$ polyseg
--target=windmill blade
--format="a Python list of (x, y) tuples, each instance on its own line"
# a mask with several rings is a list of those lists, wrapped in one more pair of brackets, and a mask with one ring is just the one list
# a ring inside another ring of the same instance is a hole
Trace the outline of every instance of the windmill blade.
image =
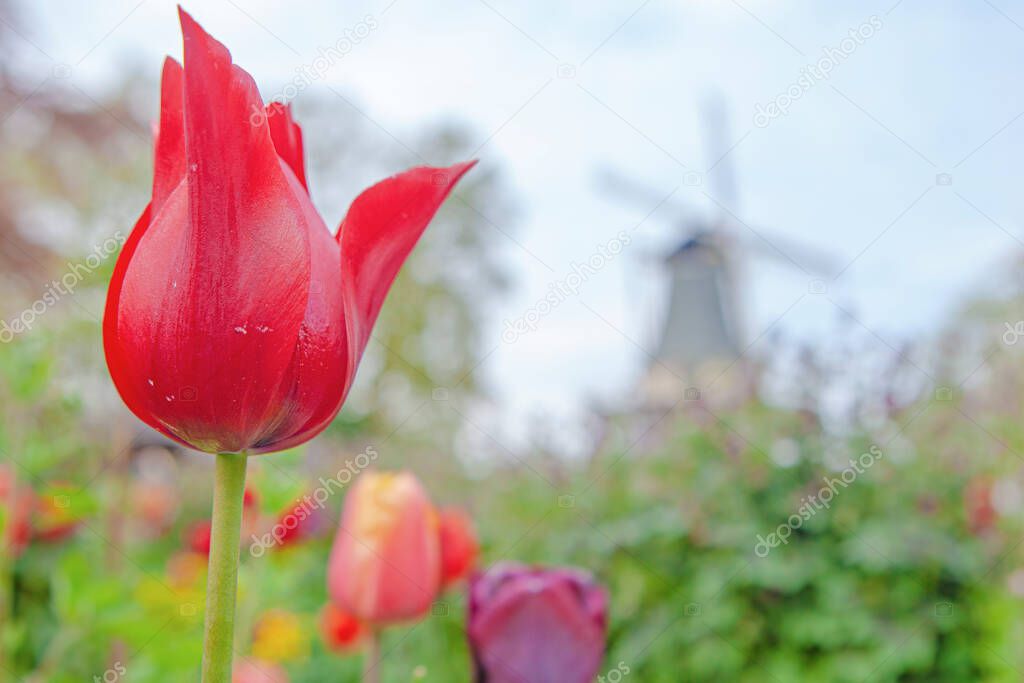
[(731, 128), (727, 105), (720, 91), (715, 90), (705, 97), (701, 107), (702, 126), (704, 130), (705, 151), (708, 167), (706, 175), (709, 190), (720, 203), (734, 212), (739, 212), (739, 201), (735, 173), (731, 158), (733, 150), (737, 143), (731, 139)]
[(763, 230), (745, 226), (750, 229), (748, 234), (743, 236), (743, 246), (749, 253), (793, 267), (807, 274), (830, 278), (835, 277), (839, 270), (838, 263), (824, 252), (813, 247), (799, 244), (791, 240)]
[(664, 193), (653, 187), (626, 177), (611, 169), (607, 168), (599, 172), (596, 179), (599, 188), (642, 207), (645, 206), (650, 210), (657, 208), (666, 208), (674, 212), (676, 221), (692, 220), (695, 215), (694, 211), (679, 201), (674, 199), (669, 193)]

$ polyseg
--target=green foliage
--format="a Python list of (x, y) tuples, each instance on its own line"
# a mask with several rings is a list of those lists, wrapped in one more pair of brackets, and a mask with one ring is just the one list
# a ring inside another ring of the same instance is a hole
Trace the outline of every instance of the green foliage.
[[(1012, 645), (1021, 601), (1008, 595), (1002, 580), (1013, 550), (995, 530), (977, 536), (969, 530), (961, 501), (968, 472), (925, 451), (902, 457), (879, 441), (876, 458), (848, 484), (838, 483), (827, 507), (801, 509), (809, 497), (821, 493), (873, 445), (861, 434), (823, 448), (824, 436), (814, 432), (789, 435), (786, 448), (798, 447), (798, 459), (781, 467), (770, 456), (792, 417), (780, 412), (764, 421), (764, 408), (752, 404), (722, 418), (718, 426), (698, 426), (704, 407), (679, 416), (663, 442), (649, 453), (600, 458), (576, 484), (572, 507), (549, 507), (548, 515), (497, 514), (498, 519), (522, 519), (514, 528), (531, 530), (515, 545), (515, 555), (538, 561), (564, 560), (593, 568), (611, 585), (614, 608), (608, 667), (624, 661), (639, 680), (792, 681), (1016, 681), (1020, 655)], [(758, 539), (777, 531), (793, 515), (794, 532), (784, 543), (757, 551)]]
[[(1017, 681), (1020, 600), (1006, 591), (1004, 577), (1016, 558), (1011, 520), (1001, 520), (1004, 527), (973, 531), (961, 500), (971, 472), (923, 449), (904, 454), (863, 434), (830, 440), (811, 427), (794, 432), (795, 416), (754, 403), (709, 423), (694, 412), (681, 413), (644, 453), (613, 447), (584, 466), (557, 478), (536, 464), (477, 481), (455, 480), (432, 493), (441, 504), (467, 490), (484, 541), (486, 559), (575, 564), (592, 569), (611, 588), (612, 604), (607, 671), (623, 663), (638, 680), (669, 683), (680, 680), (751, 681)], [(179, 586), (168, 576), (168, 560), (181, 549), (177, 534), (129, 547), (118, 575), (95, 570), (110, 558), (95, 537), (80, 531), (77, 540), (60, 548), (32, 548), (16, 565), (19, 605), (18, 662), (27, 671), (61, 652), (73, 651), (50, 680), (78, 680), (109, 668), (112, 652), (131, 652), (129, 671), (137, 681), (190, 680), (201, 642), (202, 580)], [(254, 625), (267, 610), (286, 610), (298, 615), (304, 646), (285, 665), (294, 681), (357, 681), (358, 656), (341, 657), (326, 651), (317, 633), (318, 612), (324, 603), (329, 535), (257, 558), (244, 555), (240, 584), (240, 652), (250, 649)], [(464, 639), (464, 597), (458, 591), (440, 598), (435, 613), (422, 622), (387, 632), (385, 681), (408, 681), (425, 672), (429, 679), (469, 683), (469, 658)], [(301, 451), (257, 470), (264, 512), (275, 511), (295, 497)], [(803, 517), (788, 540), (759, 557), (757, 541), (778, 530), (813, 494), (818, 496), (863, 454), (877, 454), (824, 505)], [(915, 443), (926, 443), (929, 431), (944, 423), (937, 407), (934, 419), (916, 424)], [(779, 452), (782, 432), (789, 455), (782, 466), (769, 454)], [(332, 521), (341, 500), (330, 500)]]

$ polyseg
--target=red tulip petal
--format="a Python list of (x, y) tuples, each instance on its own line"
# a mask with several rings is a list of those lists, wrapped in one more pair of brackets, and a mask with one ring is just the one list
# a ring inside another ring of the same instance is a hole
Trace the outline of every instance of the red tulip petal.
[(151, 203), (154, 216), (160, 210), (167, 198), (180, 183), (185, 175), (185, 136), (183, 104), (184, 92), (184, 76), (182, 68), (174, 59), (167, 57), (164, 63), (161, 81), (161, 98), (159, 123), (156, 134), (153, 189)]
[(303, 187), (308, 190), (305, 174), (304, 159), (304, 153), (301, 129), (291, 116), (291, 105), (274, 101), (267, 104), (265, 113), (276, 150), (281, 159), (290, 167)]
[(349, 386), (386, 295), (399, 270), (439, 207), (458, 181), (477, 161), (469, 161), (446, 168), (417, 167), (387, 179), (366, 190), (356, 198), (343, 221), (336, 238), (341, 246), (341, 273), (350, 353)]
[(132, 412), (150, 426), (183, 445), (189, 445), (166, 429), (144, 409), (144, 403), (138, 386), (126, 378), (126, 371), (132, 364), (132, 360), (125, 355), (117, 341), (119, 302), (125, 274), (134, 252), (150, 224), (151, 206), (147, 205), (125, 242), (116, 262), (109, 287), (103, 319), (103, 338), (105, 358), (113, 381), (122, 399)]
[[(254, 453), (283, 450), (306, 442), (326, 427), (337, 413), (344, 398), (343, 389), (346, 381), (348, 358), (341, 289), (337, 285), (340, 262), (339, 248), (309, 200), (305, 199), (302, 203), (310, 230), (310, 281), (306, 313), (298, 336), (289, 379), (291, 387), (275, 429), (251, 449)], [(299, 193), (298, 179), (293, 176), (290, 180)]]
[[(181, 66), (169, 56), (164, 62), (161, 81), (160, 119), (154, 130), (155, 142), (154, 178), (151, 203), (145, 209), (124, 244), (115, 266), (109, 289), (104, 316), (104, 352), (116, 386), (126, 404), (153, 428), (166, 432), (156, 421), (141, 415), (141, 401), (133, 385), (120, 380), (120, 375), (114, 370), (122, 364), (117, 362), (117, 346), (111, 343), (116, 339), (118, 305), (125, 272), (138, 244), (149, 225), (151, 218), (182, 179), (185, 172), (183, 102), (183, 72)], [(167, 433), (172, 439), (179, 440), (174, 435)]]
[[(419, 167), (385, 180), (363, 192), (353, 203), (336, 238), (341, 246), (341, 288), (336, 286), (338, 269), (337, 252), (323, 244), (321, 233), (314, 229), (311, 238), (312, 265), (310, 299), (296, 357), (298, 376), (293, 379), (293, 391), (288, 401), (289, 411), (277, 428), (254, 452), (285, 449), (305, 442), (324, 429), (336, 415), (350, 387), (371, 330), (384, 299), (399, 269), (443, 201), (457, 182), (476, 162), (472, 161), (447, 168)], [(271, 119), (288, 122), (296, 130), (286, 106), (278, 104)], [(288, 148), (275, 137), (279, 155)], [(300, 143), (297, 148), (301, 164)]]
[(479, 551), (478, 543), (471, 519), (463, 510), (451, 508), (440, 512), (440, 541), (442, 564), (442, 584), (446, 586), (463, 579), (472, 569)]
[(197, 449), (210, 451), (243, 449), (261, 441), (279, 414), (298, 334), (306, 312), (310, 272), (308, 229), (304, 209), (280, 164), (265, 120), (250, 121), (250, 112), (263, 110), (253, 79), (231, 62), (230, 53), (181, 10), (180, 14), (185, 41), (184, 108), (186, 179), (168, 198), (135, 249), (123, 278), (116, 332), (119, 357), (131, 361), (120, 368), (122, 394), (141, 397), (141, 409), (128, 402), (141, 418), (155, 420)]
[[(165, 201), (185, 175), (184, 143), (183, 96), (183, 72), (180, 64), (168, 56), (164, 62), (161, 80), (160, 120), (154, 127), (155, 142), (154, 177), (151, 203), (145, 209), (124, 244), (115, 266), (109, 289), (104, 316), (104, 351), (115, 383), (127, 405), (140, 415), (141, 401), (133, 385), (120, 381), (120, 375), (114, 370), (122, 364), (117, 363), (117, 346), (112, 343), (116, 338), (118, 305), (125, 272), (138, 244), (149, 225), (151, 217)], [(144, 421), (160, 431), (166, 431), (154, 420), (143, 417)]]

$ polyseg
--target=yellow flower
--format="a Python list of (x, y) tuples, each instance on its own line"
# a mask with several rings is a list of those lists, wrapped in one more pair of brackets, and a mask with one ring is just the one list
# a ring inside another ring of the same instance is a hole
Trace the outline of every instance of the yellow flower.
[(272, 610), (265, 613), (258, 622), (254, 630), (252, 653), (254, 657), (267, 661), (280, 662), (301, 659), (308, 655), (309, 645), (301, 621), (297, 615), (283, 610)]

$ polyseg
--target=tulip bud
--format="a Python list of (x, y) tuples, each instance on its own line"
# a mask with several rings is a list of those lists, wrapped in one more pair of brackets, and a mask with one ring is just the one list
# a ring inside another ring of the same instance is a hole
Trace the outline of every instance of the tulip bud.
[(328, 586), (331, 597), (338, 607), (367, 622), (378, 624), (414, 619), (425, 614), (438, 593), (441, 573), (438, 524), (437, 515), (418, 480), (409, 472), (379, 473), (370, 471), (362, 474), (345, 500), (341, 523), (334, 542), (328, 569)]
[(446, 587), (465, 578), (474, 567), (478, 554), (479, 548), (472, 522), (466, 513), (458, 509), (450, 508), (440, 512), (440, 539), (442, 570), (442, 585)]
[(607, 594), (587, 572), (564, 568), (544, 569), (504, 563), (472, 579), (470, 591), (468, 635), (476, 669), (476, 680), (492, 683), (592, 683), (600, 668), (605, 646), (607, 619)]
[(329, 603), (322, 610), (320, 624), (322, 637), (328, 649), (340, 653), (349, 652), (357, 648), (368, 633), (368, 629), (362, 621)]

